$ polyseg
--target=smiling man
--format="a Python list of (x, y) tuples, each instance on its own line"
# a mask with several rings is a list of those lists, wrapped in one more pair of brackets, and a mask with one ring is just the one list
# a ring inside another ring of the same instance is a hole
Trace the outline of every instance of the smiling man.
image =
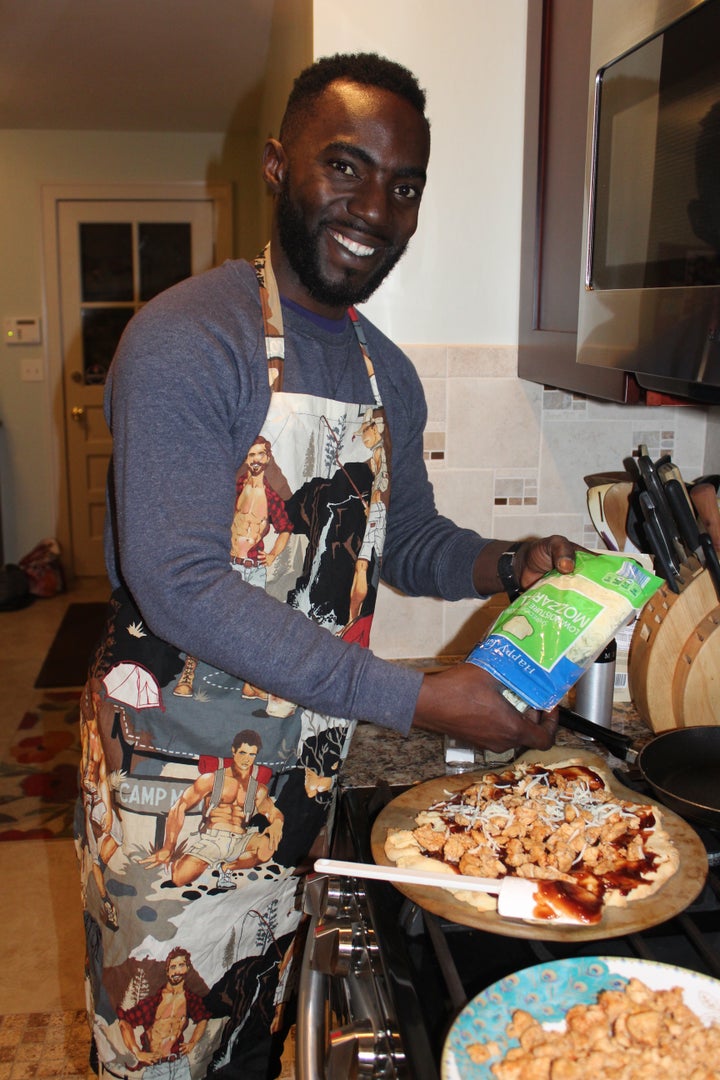
[[(281, 294), (328, 318), (341, 318), (348, 306), (366, 301), (400, 259), (416, 229), (430, 147), (429, 125), (423, 115), (420, 95), (413, 102), (389, 90), (340, 78), (321, 89), (322, 109), (309, 110), (298, 89), (290, 99), (278, 140), (269, 139), (264, 156), (265, 179), (277, 198), (273, 236), (276, 255), (272, 259)], [(299, 89), (307, 95), (308, 86)]]
[[(373, 54), (327, 57), (299, 74), (277, 138), (267, 140), (262, 172), (276, 204), (270, 243), (253, 263), (237, 260), (175, 286), (146, 305), (128, 325), (107, 379), (105, 412), (114, 437), (106, 550), (113, 591), (107, 632), (95, 656), (81, 707), (89, 717), (94, 703), (108, 776), (118, 768), (118, 740), (133, 750), (122, 759), (130, 774), (155, 777), (153, 813), (122, 811), (122, 848), (106, 880), (119, 916), (112, 932), (102, 920), (102, 898), (85, 859), (84, 883), (90, 992), (103, 1076), (134, 1077), (118, 1018), (133, 992), (137, 956), (157, 957), (168, 942), (191, 951), (215, 1012), (192, 1056), (192, 1075), (264, 1080), (273, 1073), (273, 1046), (291, 968), (278, 944), (291, 938), (301, 917), (297, 893), (333, 805), (338, 776), (358, 719), (407, 735), (414, 725), (499, 750), (522, 746), (546, 749), (554, 742), (556, 716), (514, 710), (487, 672), (463, 663), (431, 675), (377, 658), (366, 644), (381, 578), (406, 593), (462, 600), (528, 586), (553, 566), (566, 573), (574, 568), (574, 545), (560, 535), (513, 545), (461, 528), (437, 513), (423, 458), (423, 431), (427, 414), (421, 383), (407, 356), (354, 307), (372, 294), (402, 256), (417, 227), (431, 143), (423, 90), (407, 69)], [(201, 802), (219, 809), (202, 834), (207, 845), (218, 845), (227, 749), (239, 728), (257, 733), (257, 765), (272, 775), (262, 799), (248, 809), (247, 828), (272, 840), (258, 867), (231, 855), (233, 889), (226, 889), (212, 860), (201, 860), (185, 875)], [(231, 559), (251, 560), (252, 551), (238, 548), (232, 520), (238, 508), (258, 525), (266, 551), (262, 583), (246, 580)], [(157, 697), (131, 705), (113, 698), (112, 668), (130, 662), (157, 683)], [(322, 799), (298, 784), (310, 755), (337, 763), (323, 773)], [(281, 495), (272, 475), (278, 513), (268, 514), (270, 465), (289, 489)], [(291, 842), (278, 845), (280, 804)], [(171, 690), (188, 664), (193, 669), (180, 694)]]

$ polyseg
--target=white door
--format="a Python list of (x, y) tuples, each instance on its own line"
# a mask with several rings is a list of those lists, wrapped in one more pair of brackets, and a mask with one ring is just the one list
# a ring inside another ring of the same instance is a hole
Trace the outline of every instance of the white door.
[(104, 380), (120, 335), (132, 315), (157, 293), (184, 278), (209, 268), (214, 264), (215, 208), (211, 197), (184, 200), (58, 200), (56, 207), (61, 352), (63, 363), (62, 379), (67, 475), (68, 520), (71, 546), (70, 561), (75, 574), (85, 576), (104, 574), (103, 539), (106, 476), (111, 453), (111, 438), (104, 419), (102, 407)]

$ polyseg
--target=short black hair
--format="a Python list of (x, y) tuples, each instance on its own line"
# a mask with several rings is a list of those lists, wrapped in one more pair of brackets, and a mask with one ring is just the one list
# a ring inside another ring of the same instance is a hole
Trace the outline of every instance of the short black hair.
[(414, 74), (403, 65), (374, 53), (337, 54), (321, 58), (301, 72), (295, 80), (287, 102), (279, 136), (281, 142), (292, 138), (322, 92), (335, 80), (345, 80), (386, 90), (403, 98), (417, 110), (429, 128), (429, 121), (425, 115), (426, 95)]

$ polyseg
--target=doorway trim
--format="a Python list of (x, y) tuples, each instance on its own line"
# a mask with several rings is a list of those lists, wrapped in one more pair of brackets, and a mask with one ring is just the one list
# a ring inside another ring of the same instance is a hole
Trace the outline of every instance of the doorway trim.
[(58, 240), (59, 203), (70, 201), (174, 201), (210, 200), (213, 204), (214, 266), (233, 256), (232, 213), (232, 184), (197, 182), (98, 184), (58, 184), (42, 186), (42, 240), (44, 349), (47, 377), (47, 399), (51, 429), (51, 451), (50, 471), (54, 505), (52, 509), (56, 536), (62, 548), (68, 578), (74, 577), (69, 506), (69, 488), (64, 410), (60, 264)]

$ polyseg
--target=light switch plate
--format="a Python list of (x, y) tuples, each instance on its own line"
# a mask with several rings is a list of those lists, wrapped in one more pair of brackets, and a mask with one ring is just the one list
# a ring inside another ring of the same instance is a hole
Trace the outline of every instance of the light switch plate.
[(25, 358), (21, 361), (21, 380), (31, 382), (40, 381), (44, 381), (44, 361), (40, 358), (35, 359)]

